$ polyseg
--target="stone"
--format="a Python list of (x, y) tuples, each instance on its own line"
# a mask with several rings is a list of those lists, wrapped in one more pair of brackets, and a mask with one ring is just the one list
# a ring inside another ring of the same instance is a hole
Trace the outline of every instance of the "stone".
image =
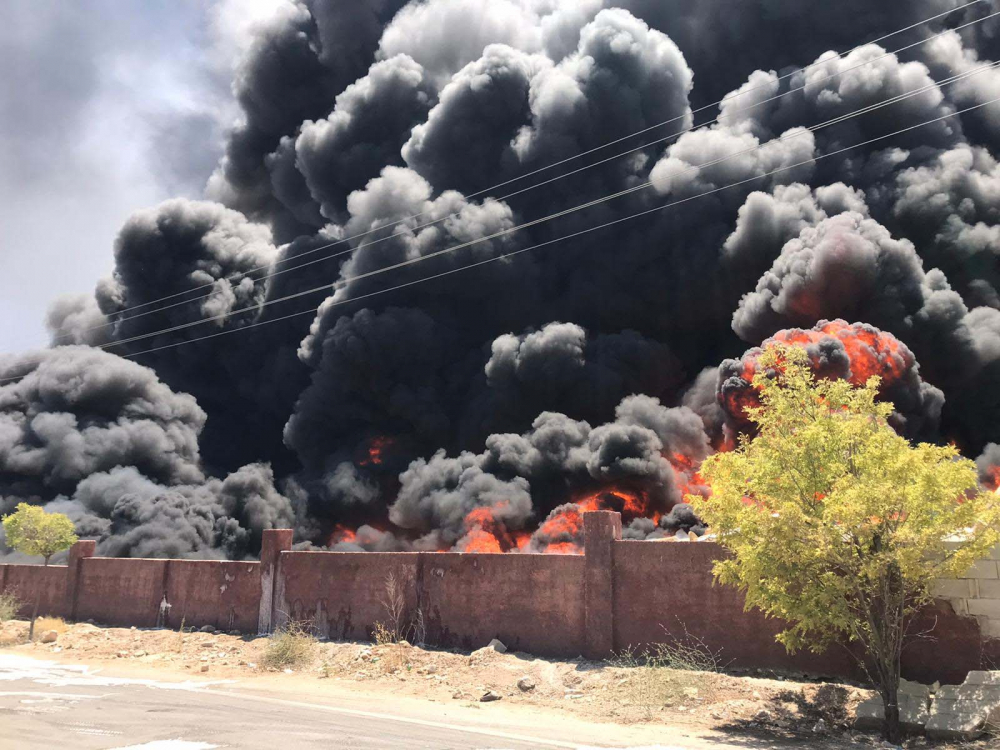
[(499, 639), (493, 638), (488, 645), (488, 648), (492, 649), (499, 653), (506, 653), (507, 648)]
[(199, 628), (199, 632), (204, 633), (216, 633), (216, 628), (211, 625), (205, 625)]
[(480, 702), (490, 702), (497, 701), (501, 699), (500, 695), (494, 691), (488, 690), (480, 697)]
[(200, 666), (200, 672), (204, 673), (209, 671), (209, 666), (206, 662)]
[(972, 740), (978, 738), (983, 732), (985, 724), (985, 716), (981, 714), (959, 714), (937, 713), (930, 717), (925, 727), (926, 734), (930, 739), (951, 740)]
[(523, 692), (528, 692), (535, 689), (536, 685), (535, 681), (531, 678), (527, 676), (520, 678), (517, 682), (517, 687)]
[(812, 732), (816, 734), (825, 734), (829, 731), (826, 723), (823, 719), (819, 719), (813, 727)]
[(48, 630), (41, 635), (40, 641), (45, 644), (49, 643), (53, 643), (57, 641), (58, 637), (58, 632), (54, 630)]

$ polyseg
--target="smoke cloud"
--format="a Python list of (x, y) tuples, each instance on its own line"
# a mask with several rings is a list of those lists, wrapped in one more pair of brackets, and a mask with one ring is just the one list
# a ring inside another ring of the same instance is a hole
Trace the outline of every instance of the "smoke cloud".
[[(948, 116), (997, 96), (1000, 72), (988, 71), (946, 87), (933, 81), (986, 66), (1000, 55), (997, 23), (978, 24), (893, 56), (892, 50), (981, 17), (999, 6), (988, 2), (872, 45), (866, 41), (962, 4), (955, 0), (887, 4), (848, 0), (819, 8), (805, 22), (798, 1), (771, 0), (763, 14), (732, 0), (662, 3), (645, 0), (364, 0), (289, 0), (249, 33), (232, 87), (241, 110), (202, 201), (175, 199), (130, 217), (114, 243), (114, 270), (90, 298), (57, 299), (50, 312), (53, 348), (0, 360), (12, 382), (0, 384), (0, 490), (5, 508), (22, 499), (63, 510), (108, 553), (239, 557), (256, 552), (262, 529), (293, 525), (300, 543), (340, 549), (579, 552), (582, 512), (603, 508), (622, 511), (628, 539), (662, 539), (706, 532), (684, 498), (711, 493), (698, 474), (700, 462), (744, 433), (758, 347), (773, 340), (805, 346), (819, 376), (861, 380), (878, 373), (897, 428), (909, 437), (955, 443), (979, 461), (985, 485), (1000, 441), (1000, 402), (990, 395), (1000, 374), (1000, 295), (996, 156), (1000, 107)], [(648, 182), (651, 186), (558, 219), (478, 242), (526, 222)], [(513, 256), (518, 251), (676, 200), (684, 204)], [(523, 180), (518, 177), (640, 130), (648, 132)], [(892, 97), (902, 101), (815, 131), (810, 128)], [(937, 117), (940, 121), (818, 161), (825, 155)], [(715, 124), (681, 133), (716, 116), (692, 110), (725, 97)], [(583, 166), (593, 167), (521, 194), (520, 189)], [(327, 283), (330, 289), (278, 302)], [(421, 261), (360, 279), (389, 265)]]

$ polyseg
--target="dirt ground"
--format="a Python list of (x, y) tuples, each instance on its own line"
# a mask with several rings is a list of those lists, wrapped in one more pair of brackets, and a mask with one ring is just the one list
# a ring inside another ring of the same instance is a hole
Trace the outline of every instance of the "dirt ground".
[[(263, 669), (270, 639), (217, 632), (181, 632), (163, 629), (106, 628), (84, 623), (54, 625), (59, 634), (53, 643), (27, 642), (27, 622), (11, 621), (0, 625), (0, 649), (41, 658), (102, 666), (130, 664), (165, 673), (247, 681), (279, 678), (307, 691), (324, 679), (372, 692), (440, 702), (455, 701), (474, 706), (494, 700), (597, 722), (683, 725), (700, 730), (746, 734), (800, 742), (807, 738), (810, 746), (881, 745), (879, 738), (855, 732), (849, 727), (856, 704), (870, 694), (857, 686), (740, 676), (714, 672), (654, 669), (629, 664), (537, 658), (523, 653), (504, 653), (487, 646), (471, 653), (420, 648), (406, 643), (381, 645), (319, 641), (310, 646), (308, 655), (296, 668)], [(907, 747), (935, 746), (923, 738), (907, 740)], [(989, 740), (962, 747), (988, 748)], [(47, 630), (38, 627), (36, 637)]]

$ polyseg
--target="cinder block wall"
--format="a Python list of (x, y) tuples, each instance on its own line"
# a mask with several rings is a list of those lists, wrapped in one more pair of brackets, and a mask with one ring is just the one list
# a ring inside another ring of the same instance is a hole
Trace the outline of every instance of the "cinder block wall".
[(976, 618), (981, 632), (985, 638), (1000, 638), (1000, 545), (992, 551), (989, 559), (979, 561), (960, 579), (938, 580), (934, 589), (934, 595), (947, 601), (957, 615)]

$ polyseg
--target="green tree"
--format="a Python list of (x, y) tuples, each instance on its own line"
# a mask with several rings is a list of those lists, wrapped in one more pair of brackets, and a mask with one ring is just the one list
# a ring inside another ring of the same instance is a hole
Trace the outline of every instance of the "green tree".
[(746, 604), (790, 623), (778, 638), (790, 652), (804, 648), (819, 652), (835, 644), (855, 644), (851, 649), (882, 696), (886, 718), (883, 735), (894, 744), (900, 741), (898, 693), (902, 649), (914, 634), (915, 617), (932, 599), (931, 588), (936, 579), (959, 576), (1000, 541), (1000, 497), (978, 490), (976, 466), (950, 446), (912, 445), (889, 426), (893, 405), (876, 401), (880, 381), (873, 377), (861, 388), (842, 380), (814, 379), (804, 350), (778, 345), (762, 352), (754, 381), (762, 405), (747, 411), (758, 430), (756, 437), (742, 437), (736, 451), (714, 455), (705, 461), (700, 471), (714, 491), (711, 499), (689, 498), (732, 556), (717, 562), (713, 571), (720, 582), (737, 586), (746, 593)]
[[(4, 516), (2, 522), (7, 545), (17, 551), (27, 555), (42, 556), (46, 567), (53, 555), (68, 548), (78, 540), (73, 523), (66, 515), (57, 513), (46, 513), (43, 508), (25, 503), (19, 503), (14, 513)], [(29, 640), (33, 639), (34, 627), (37, 616), (41, 595), (40, 587), (34, 606), (29, 627)]]

